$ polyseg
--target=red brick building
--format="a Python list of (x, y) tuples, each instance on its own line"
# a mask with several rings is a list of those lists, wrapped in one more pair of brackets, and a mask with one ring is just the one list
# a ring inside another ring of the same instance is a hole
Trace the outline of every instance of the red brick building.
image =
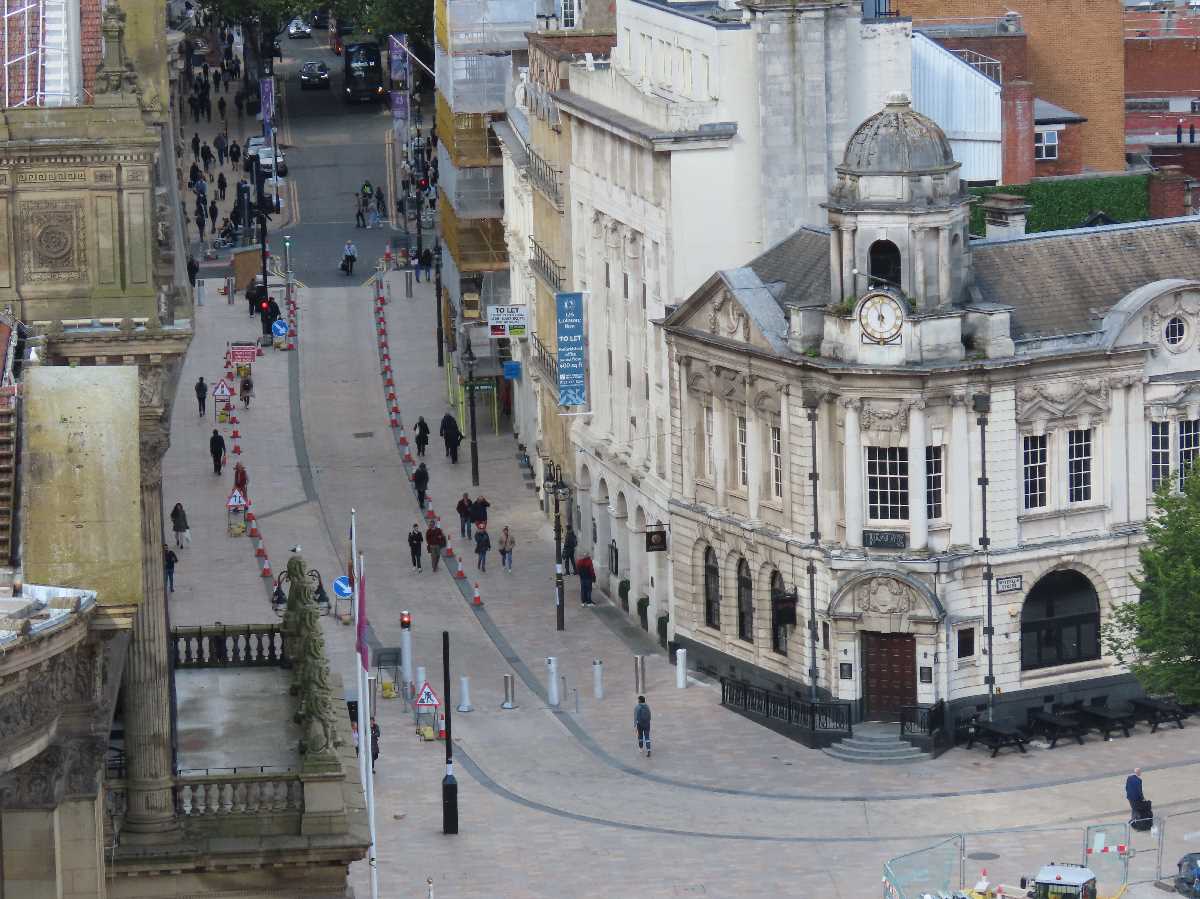
[[(1125, 66), (1126, 140), (1132, 144), (1165, 142), (1175, 141), (1181, 130), (1183, 142), (1189, 142), (1193, 125), (1200, 132), (1200, 30), (1200, 16), (1178, 16), (1169, 20), (1159, 13), (1141, 13), (1128, 15), (1129, 27), (1124, 47)], [(1167, 20), (1176, 23), (1170, 31), (1164, 31), (1162, 27)]]

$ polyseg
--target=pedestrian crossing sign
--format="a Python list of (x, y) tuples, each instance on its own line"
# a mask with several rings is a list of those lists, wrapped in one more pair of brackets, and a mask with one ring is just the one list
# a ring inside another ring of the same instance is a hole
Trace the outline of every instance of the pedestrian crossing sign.
[(440, 701), (437, 695), (431, 687), (427, 680), (422, 686), (417, 696), (416, 703), (417, 707), (435, 708), (440, 706)]
[(225, 379), (221, 379), (214, 388), (212, 394), (214, 398), (221, 399), (226, 399), (232, 397), (233, 393), (229, 384)]

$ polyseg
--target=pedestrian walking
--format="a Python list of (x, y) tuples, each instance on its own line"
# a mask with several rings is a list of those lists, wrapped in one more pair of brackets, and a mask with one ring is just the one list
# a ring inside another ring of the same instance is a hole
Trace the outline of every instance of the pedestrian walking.
[(182, 548), (186, 542), (189, 546), (191, 541), (190, 534), (190, 530), (186, 513), (181, 503), (177, 501), (170, 514), (170, 518), (178, 549)]
[(225, 463), (226, 451), (226, 445), (224, 440), (217, 429), (214, 427), (210, 441), (210, 453), (213, 462), (214, 474), (219, 476)]
[(226, 194), (228, 183), (224, 172), (222, 170), (218, 175), (216, 187), (217, 186), (219, 198), (223, 202), (226, 198)]
[(575, 573), (575, 555), (577, 548), (577, 536), (569, 523), (566, 530), (563, 540), (562, 549), (562, 559), (565, 573), (570, 574)]
[(456, 510), (460, 519), (460, 530), (462, 538), (466, 539), (470, 539), (472, 535), (471, 508), (472, 504), (468, 494), (464, 492), (461, 498), (456, 505)]
[(222, 121), (226, 120), (227, 103), (224, 96), (220, 96), (217, 106), (219, 115)]
[(386, 202), (383, 187), (378, 185), (375, 190), (374, 199), (376, 210), (381, 218), (384, 215), (386, 210)]
[(355, 228), (366, 228), (366, 223), (364, 209), (364, 202), (361, 196), (356, 195), (354, 200), (355, 204)]
[(198, 411), (199, 417), (204, 417), (206, 413), (206, 403), (208, 392), (208, 385), (202, 376), (200, 376), (194, 386), (194, 390), (198, 405)]
[(207, 142), (204, 142), (201, 148), (200, 155), (206, 175), (208, 173), (211, 167), (214, 157), (212, 150)]
[(199, 209), (196, 211), (195, 220), (199, 235), (199, 239), (202, 243), (205, 238), (206, 220), (207, 222), (206, 216), (203, 210)]
[[(225, 133), (220, 133), (214, 138), (213, 147), (217, 155), (218, 165), (223, 167), (228, 154), (228, 142)], [(222, 108), (222, 117), (224, 117), (224, 99), (221, 100)]]
[(194, 186), (201, 176), (201, 171), (197, 162), (193, 162), (190, 167), (188, 183), (187, 185), (189, 190), (194, 188)]
[(174, 592), (174, 575), (175, 565), (178, 560), (177, 556), (168, 546), (164, 544), (163, 549), (164, 581), (164, 585), (169, 592)]
[(211, 123), (212, 119), (212, 103), (208, 91), (208, 85), (206, 81), (205, 86), (205, 91), (202, 98), (202, 104), (207, 123)]
[(478, 529), (486, 528), (487, 524), (489, 503), (484, 496), (480, 495), (474, 501), (471, 505), (471, 519), (474, 526)]
[(441, 421), (439, 433), (445, 444), (447, 457), (451, 457), (452, 462), (457, 462), (457, 446), (461, 439), (461, 431), (455, 419), (451, 413), (447, 412)]
[(416, 490), (419, 506), (423, 513), (425, 509), (426, 503), (426, 496), (429, 480), (429, 473), (425, 463), (421, 462), (413, 475), (413, 483)]
[(357, 757), (359, 756), (360, 748), (360, 734), (357, 721), (351, 721), (352, 743)]
[(381, 228), (382, 226), (381, 215), (376, 207), (371, 206), (369, 211), (367, 228), (370, 229)]
[(219, 214), (218, 207), (215, 198), (209, 201), (208, 214), (213, 232), (215, 235), (217, 221)]
[(193, 255), (189, 255), (187, 266), (187, 271), (189, 283), (193, 288), (196, 286), (199, 268), (199, 264)]
[(232, 165), (236, 169), (240, 163), (242, 153), (241, 148), (236, 139), (229, 145), (229, 154)]
[(201, 144), (198, 132), (194, 132), (193, 138), (191, 139), (190, 144), (194, 161), (200, 159), (200, 150)]
[(418, 421), (415, 427), (415, 441), (418, 457), (425, 457), (425, 450), (429, 440), (430, 428), (423, 417), (419, 417)]
[(243, 92), (239, 90), (235, 95), (234, 102), (238, 120), (240, 121), (243, 117), (244, 112), (245, 96)]
[(239, 391), (239, 396), (243, 404), (244, 409), (248, 409), (252, 398), (254, 389), (251, 377), (247, 376), (241, 380)]
[(194, 124), (198, 124), (200, 111), (197, 97), (193, 94), (188, 96), (188, 103)]
[(422, 571), (422, 549), (424, 540), (418, 524), (414, 523), (411, 530), (407, 536), (407, 540), (410, 551), (412, 566), (414, 571)]
[(503, 569), (509, 573), (512, 573), (512, 565), (513, 553), (516, 543), (515, 539), (511, 533), (509, 528), (504, 526), (498, 541), (497, 548), (500, 554)]
[(447, 543), (447, 538), (435, 519), (426, 531), (425, 538), (426, 547), (431, 559), (431, 570), (436, 572), (443, 551)]
[(486, 530), (486, 523), (483, 528), (477, 529), (474, 537), (477, 560), (477, 567), (479, 571), (486, 571), (486, 556), (491, 547), (490, 537)]
[(1131, 810), (1130, 824), (1133, 829), (1142, 832), (1151, 830), (1154, 822), (1152, 803), (1144, 798), (1141, 768), (1135, 768), (1126, 780), (1125, 791)]
[(343, 258), (341, 268), (348, 277), (352, 276), (354, 264), (357, 257), (357, 250), (352, 241), (347, 240), (343, 249)]
[(646, 757), (651, 757), (651, 739), (650, 734), (651, 712), (644, 695), (639, 695), (634, 711), (634, 724), (639, 750), (644, 750)]
[[(419, 256), (418, 272), (423, 271), (425, 276), (425, 281), (430, 281), (433, 259), (433, 255), (429, 247), (422, 250)], [(416, 278), (419, 282), (420, 277)]]
[(248, 474), (244, 465), (239, 461), (234, 468), (234, 487), (249, 501), (248, 486)]
[(380, 745), (381, 731), (373, 715), (370, 720), (371, 755), (372, 757), (372, 773), (374, 773), (376, 763), (380, 753)]
[(586, 555), (579, 559), (576, 565), (576, 572), (579, 578), (581, 603), (586, 606), (594, 605), (592, 598), (592, 587), (596, 579), (596, 572), (590, 556)]

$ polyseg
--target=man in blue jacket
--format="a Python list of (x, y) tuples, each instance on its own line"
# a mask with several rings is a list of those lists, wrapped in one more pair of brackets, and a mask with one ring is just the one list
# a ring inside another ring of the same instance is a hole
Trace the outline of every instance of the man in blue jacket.
[(1138, 804), (1144, 802), (1143, 785), (1140, 768), (1135, 768), (1132, 774), (1128, 776), (1125, 786), (1126, 795), (1133, 813), (1135, 817), (1138, 813)]

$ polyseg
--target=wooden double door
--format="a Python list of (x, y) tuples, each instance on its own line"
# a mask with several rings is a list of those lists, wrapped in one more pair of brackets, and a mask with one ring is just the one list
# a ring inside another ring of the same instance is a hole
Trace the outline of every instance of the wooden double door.
[(915, 638), (912, 634), (862, 632), (864, 720), (899, 721), (901, 706), (915, 704), (917, 699), (917, 678)]

